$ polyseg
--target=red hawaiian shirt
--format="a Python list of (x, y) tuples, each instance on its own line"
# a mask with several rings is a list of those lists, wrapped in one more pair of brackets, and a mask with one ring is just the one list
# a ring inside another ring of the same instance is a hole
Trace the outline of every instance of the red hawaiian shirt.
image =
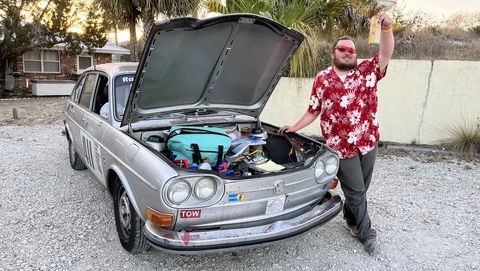
[(358, 151), (365, 154), (374, 149), (379, 138), (379, 127), (377, 121), (377, 113), (378, 99), (376, 94), (377, 90), (377, 82), (384, 77), (386, 70), (382, 73), (380, 70), (378, 53), (371, 59), (362, 61), (356, 68), (350, 70), (343, 82), (338, 76), (332, 66), (319, 72), (316, 77), (312, 89), (308, 111), (314, 114), (320, 114), (321, 126), (322, 135), (325, 137), (327, 145), (337, 151), (341, 159), (346, 159), (358, 155)]

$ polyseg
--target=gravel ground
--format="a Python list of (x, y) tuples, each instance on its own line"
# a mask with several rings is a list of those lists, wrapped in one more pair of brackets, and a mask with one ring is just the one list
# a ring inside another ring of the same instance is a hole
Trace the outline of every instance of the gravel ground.
[[(137, 255), (130, 255), (122, 249), (116, 234), (111, 197), (88, 171), (73, 171), (69, 165), (66, 139), (62, 134), (61, 116), (54, 112), (63, 106), (64, 98), (54, 98), (38, 102), (42, 121), (20, 119), (8, 121), (6, 102), (0, 100), (0, 230), (0, 270), (245, 270), (480, 270), (480, 240), (478, 228), (480, 224), (480, 163), (473, 161), (459, 160), (450, 156), (400, 152), (401, 155), (383, 152), (379, 157), (369, 193), (369, 210), (372, 221), (379, 235), (379, 252), (372, 257), (365, 253), (360, 243), (346, 232), (340, 215), (315, 231), (295, 239), (263, 248), (230, 253), (190, 256), (170, 255), (154, 250)], [(19, 103), (10, 101), (7, 105), (22, 108)]]
[[(20, 125), (18, 126), (37, 124), (49, 124), (62, 123), (63, 119), (63, 111), (66, 99), (66, 97), (46, 97), (44, 98), (34, 98), (12, 99), (0, 99), (0, 126), (5, 125)], [(16, 109), (17, 113), (17, 119), (13, 119), (13, 109)]]

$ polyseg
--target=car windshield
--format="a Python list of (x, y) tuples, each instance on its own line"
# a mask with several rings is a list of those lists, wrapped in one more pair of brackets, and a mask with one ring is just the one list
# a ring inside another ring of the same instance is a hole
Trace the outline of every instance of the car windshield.
[(114, 85), (115, 113), (115, 117), (117, 120), (121, 120), (123, 116), (125, 108), (129, 94), (134, 78), (134, 74), (124, 74), (126, 75), (121, 75), (116, 77), (114, 81)]

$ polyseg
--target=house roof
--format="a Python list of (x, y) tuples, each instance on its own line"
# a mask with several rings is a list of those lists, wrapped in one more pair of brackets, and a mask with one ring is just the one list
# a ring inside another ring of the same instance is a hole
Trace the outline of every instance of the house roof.
[(102, 53), (121, 54), (126, 55), (130, 54), (130, 50), (116, 45), (114, 43), (108, 42), (103, 47), (94, 49), (94, 52), (98, 53)]
[[(118, 46), (113, 43), (109, 42), (107, 42), (104, 47), (99, 48), (95, 48), (93, 49), (95, 53), (99, 53), (116, 54), (126, 55), (130, 54), (130, 50), (129, 49)], [(65, 44), (61, 43), (56, 45), (51, 48), (50, 49), (54, 49), (61, 50), (65, 48)], [(82, 45), (80, 45), (84, 48), (86, 47)], [(42, 48), (44, 49), (48, 49), (50, 48)]]

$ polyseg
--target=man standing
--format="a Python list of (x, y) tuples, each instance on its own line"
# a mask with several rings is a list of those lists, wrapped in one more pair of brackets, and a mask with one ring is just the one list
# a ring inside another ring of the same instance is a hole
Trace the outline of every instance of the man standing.
[(379, 138), (377, 119), (377, 82), (385, 76), (388, 63), (393, 53), (394, 45), (391, 19), (385, 15), (377, 15), (381, 25), (381, 33), (379, 51), (372, 59), (366, 60), (357, 65), (357, 58), (354, 40), (347, 36), (341, 37), (333, 44), (331, 54), (332, 66), (318, 73), (312, 88), (310, 103), (308, 109), (295, 125), (281, 127), (280, 132), (295, 132), (307, 126), (320, 116), (322, 134), (325, 138), (327, 145), (338, 152), (340, 159), (340, 166), (337, 175), (345, 196), (345, 202), (343, 212), (346, 225), (350, 232), (362, 242), (366, 251), (371, 255), (375, 253), (376, 243), (376, 232), (371, 226), (371, 222), (367, 210), (367, 202), (366, 195), (372, 175), (377, 151), (377, 142)]

